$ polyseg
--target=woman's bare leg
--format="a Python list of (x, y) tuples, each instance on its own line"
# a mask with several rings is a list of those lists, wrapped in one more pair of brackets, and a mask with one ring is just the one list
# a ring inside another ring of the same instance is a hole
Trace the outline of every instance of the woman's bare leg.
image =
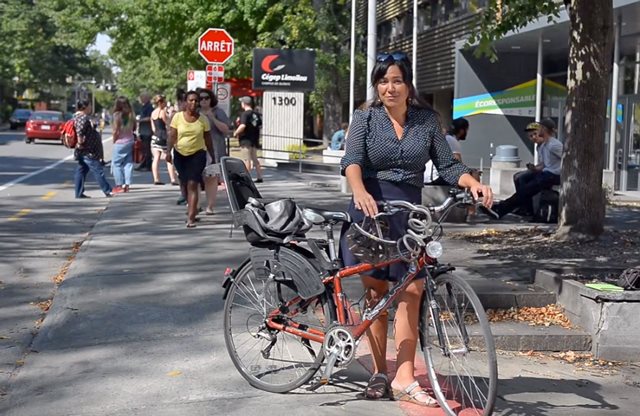
[(207, 212), (213, 212), (215, 208), (218, 184), (218, 176), (212, 176), (210, 177), (205, 177), (204, 182), (205, 180), (205, 190), (207, 201)]
[(198, 200), (200, 183), (190, 180), (187, 184), (187, 192), (188, 214), (188, 223), (194, 224), (196, 220), (196, 216), (198, 212)]
[[(374, 363), (374, 373), (381, 373), (386, 374), (387, 370), (386, 353), (387, 347), (388, 314), (384, 312), (375, 320), (366, 333)], [(368, 276), (362, 276), (362, 281), (365, 288), (367, 307), (373, 307), (388, 291), (388, 281), (376, 279)]]
[(153, 161), (152, 162), (152, 174), (154, 183), (156, 182), (160, 182), (159, 167), (159, 163), (161, 156), (162, 158), (163, 153), (160, 149), (152, 148)]

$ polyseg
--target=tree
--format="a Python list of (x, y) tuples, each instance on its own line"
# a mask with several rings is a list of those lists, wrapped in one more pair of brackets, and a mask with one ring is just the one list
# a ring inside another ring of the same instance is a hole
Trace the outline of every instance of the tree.
[[(604, 167), (604, 156), (603, 152), (606, 127), (606, 107), (609, 79), (612, 64), (613, 22), (613, 0), (563, 0), (570, 19), (569, 62), (567, 81), (568, 93), (565, 110), (565, 144), (563, 158), (560, 215), (557, 233), (557, 239), (594, 239), (604, 231), (605, 195), (602, 185), (602, 175)], [(551, 0), (490, 0), (480, 19), (480, 29), (470, 42), (478, 42), (479, 53), (494, 57), (491, 47), (492, 42), (511, 31), (520, 29), (541, 16), (548, 16), (549, 21), (558, 16), (563, 3)]]
[(324, 115), (326, 137), (338, 127), (341, 121), (343, 97), (340, 90), (340, 83), (348, 72), (348, 48), (349, 10), (344, 0), (230, 0), (210, 3), (197, 0), (167, 1), (163, 0), (113, 0), (107, 8), (100, 1), (53, 0), (50, 8), (60, 26), (67, 28), (64, 39), (79, 39), (81, 44), (92, 41), (99, 32), (107, 33), (113, 40), (110, 56), (121, 70), (118, 79), (119, 92), (132, 97), (145, 90), (173, 95), (175, 87), (184, 84), (187, 70), (204, 67), (204, 62), (196, 51), (197, 37), (209, 27), (224, 27), (235, 39), (235, 55), (224, 68), (228, 77), (251, 77), (252, 51), (254, 47), (285, 48), (314, 48), (317, 52), (316, 90), (309, 95), (314, 112)]

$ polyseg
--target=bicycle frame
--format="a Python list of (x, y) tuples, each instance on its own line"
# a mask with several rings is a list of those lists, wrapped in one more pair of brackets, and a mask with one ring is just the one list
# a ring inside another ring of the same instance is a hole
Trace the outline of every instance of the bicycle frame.
[[(334, 297), (337, 320), (337, 324), (350, 327), (354, 339), (358, 340), (368, 329), (380, 314), (388, 309), (391, 304), (406, 287), (412, 282), (419, 271), (430, 265), (435, 265), (436, 261), (425, 254), (412, 263), (408, 271), (397, 283), (393, 285), (384, 297), (369, 310), (366, 310), (362, 317), (362, 322), (355, 325), (348, 325), (346, 311), (348, 307), (342, 287), (342, 279), (388, 266), (402, 261), (402, 258), (375, 264), (364, 263), (339, 269), (337, 273), (323, 280), (324, 286), (334, 283)], [(272, 319), (279, 314), (279, 309), (270, 313), (266, 323), (268, 327), (280, 331), (290, 333), (299, 337), (320, 343), (324, 342), (324, 332), (310, 328), (301, 328), (297, 325), (289, 325), (276, 322)], [(302, 298), (296, 297), (288, 302), (285, 307), (298, 303)], [(427, 275), (425, 279), (428, 282), (431, 277), (427, 269)]]

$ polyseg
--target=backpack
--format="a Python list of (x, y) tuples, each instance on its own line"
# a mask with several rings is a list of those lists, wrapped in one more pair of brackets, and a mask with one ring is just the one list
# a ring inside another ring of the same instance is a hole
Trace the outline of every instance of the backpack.
[(617, 285), (624, 288), (626, 290), (636, 290), (640, 289), (640, 266), (635, 266), (637, 267), (627, 269), (622, 272), (617, 282)]
[(256, 128), (260, 129), (262, 126), (262, 119), (261, 114), (256, 112), (252, 112), (252, 114), (250, 120), (251, 125)]
[(534, 214), (533, 222), (550, 223), (558, 223), (558, 214), (559, 196), (558, 192), (551, 190), (542, 190), (539, 195), (539, 201), (538, 206)]
[(62, 130), (61, 137), (61, 141), (67, 148), (72, 149), (76, 148), (77, 142), (77, 134), (75, 128), (75, 118), (72, 118), (64, 123)]

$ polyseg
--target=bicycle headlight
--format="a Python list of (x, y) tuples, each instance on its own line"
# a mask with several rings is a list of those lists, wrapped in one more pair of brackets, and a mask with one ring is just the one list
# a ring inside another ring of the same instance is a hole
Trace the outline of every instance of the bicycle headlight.
[(431, 241), (427, 243), (426, 248), (426, 252), (428, 256), (435, 259), (440, 257), (443, 253), (443, 249), (442, 244), (438, 241)]

